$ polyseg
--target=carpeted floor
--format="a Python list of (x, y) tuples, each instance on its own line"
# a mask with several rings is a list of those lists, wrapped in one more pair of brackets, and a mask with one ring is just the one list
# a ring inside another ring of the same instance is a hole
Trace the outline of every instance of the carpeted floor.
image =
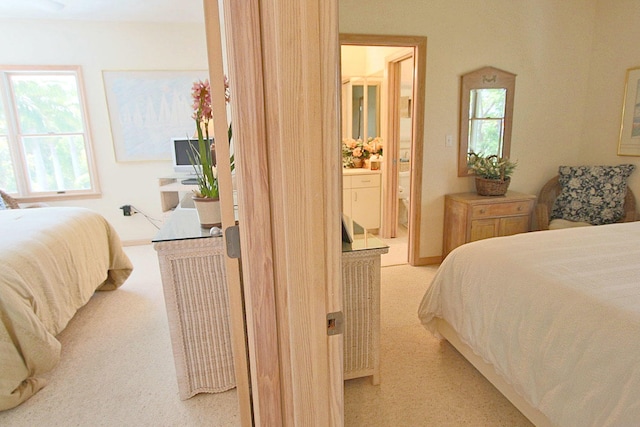
[[(118, 291), (96, 293), (88, 305), (82, 308), (59, 337), (62, 344), (62, 361), (54, 370), (46, 375), (50, 384), (19, 407), (0, 413), (0, 426), (239, 426), (235, 390), (217, 394), (201, 394), (185, 401), (179, 400), (156, 253), (151, 245), (125, 248), (136, 268), (129, 280)], [(419, 323), (416, 312), (420, 300), (436, 268), (401, 265), (382, 268), (381, 384), (373, 387), (366, 377), (345, 382), (345, 426), (530, 426), (527, 420), (450, 346), (432, 337)]]
[(401, 265), (382, 268), (381, 284), (381, 384), (373, 387), (368, 378), (345, 381), (345, 426), (355, 426), (531, 426), (530, 422), (450, 345), (433, 337), (421, 324), (417, 316), (418, 306), (436, 270), (434, 266), (420, 267)]

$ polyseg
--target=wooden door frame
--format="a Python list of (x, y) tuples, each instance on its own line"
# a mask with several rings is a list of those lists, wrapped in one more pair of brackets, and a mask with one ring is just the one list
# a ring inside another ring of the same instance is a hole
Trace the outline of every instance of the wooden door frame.
[[(410, 265), (422, 265), (427, 264), (428, 259), (420, 257), (421, 213), (424, 128), (425, 96), (426, 64), (426, 50), (427, 38), (418, 36), (377, 35), (365, 34), (340, 34), (340, 45), (403, 47), (413, 48), (414, 66), (414, 80), (412, 109), (413, 125), (412, 131), (413, 139), (411, 158), (412, 163), (411, 172), (410, 206), (409, 210), (408, 261)], [(397, 173), (395, 179), (387, 172), (386, 185), (397, 185)], [(393, 159), (385, 159), (385, 163), (393, 163)]]
[[(230, 143), (227, 132), (228, 126), (226, 110), (223, 63), (222, 33), (218, 2), (203, 1), (206, 33), (209, 76), (211, 90), (212, 110), (218, 112), (225, 112), (225, 114), (215, 114), (213, 118), (216, 141), (218, 179), (220, 184), (220, 193), (222, 224), (223, 229), (234, 226), (235, 222), (233, 189), (230, 159)], [(249, 357), (246, 341), (244, 304), (239, 260), (225, 255), (226, 279), (229, 302), (229, 318), (234, 359), (234, 369), (241, 427), (250, 427), (253, 422), (253, 415), (250, 386)], [(225, 242), (228, 237), (224, 236)]]
[[(251, 2), (223, 0), (227, 42), (238, 190), (238, 206), (247, 334), (251, 375), (254, 423), (259, 426), (300, 425), (343, 426), (342, 335), (327, 336), (327, 313), (342, 310), (340, 186), (341, 157), (339, 144), (339, 74), (338, 9), (337, 0), (255, 0)], [(316, 150), (301, 149), (302, 145), (320, 148)]]
[[(388, 145), (386, 148), (387, 152), (392, 154), (391, 160), (385, 170), (384, 177), (386, 190), (383, 194), (384, 200), (383, 205), (384, 207), (382, 229), (382, 238), (393, 238), (397, 236), (398, 213), (398, 154), (399, 142), (397, 137), (399, 134), (399, 101), (401, 78), (399, 68), (402, 61), (413, 57), (413, 48), (410, 52), (402, 51), (389, 57), (385, 57), (385, 66), (388, 83), (386, 100), (389, 107), (387, 110), (387, 125)], [(411, 223), (409, 221), (408, 228), (410, 234), (411, 232)], [(413, 146), (413, 134), (411, 138), (411, 146)], [(410, 195), (413, 197), (410, 187)]]

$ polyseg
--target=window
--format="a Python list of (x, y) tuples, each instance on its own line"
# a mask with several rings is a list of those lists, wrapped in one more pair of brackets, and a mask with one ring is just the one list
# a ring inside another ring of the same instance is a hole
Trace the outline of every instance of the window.
[(77, 196), (96, 195), (98, 191), (93, 164), (87, 117), (84, 106), (81, 76), (79, 67), (21, 67), (0, 68), (0, 90), (2, 97), (0, 108), (0, 187), (20, 198), (47, 198), (51, 197), (66, 198)]

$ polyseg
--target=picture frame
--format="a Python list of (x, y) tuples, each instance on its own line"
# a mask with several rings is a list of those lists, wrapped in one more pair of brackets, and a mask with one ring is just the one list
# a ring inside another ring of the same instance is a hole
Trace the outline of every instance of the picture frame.
[(640, 67), (636, 67), (627, 69), (625, 82), (625, 86), (620, 131), (617, 154), (620, 156), (640, 156)]
[(135, 71), (113, 70), (103, 70), (103, 79), (116, 161), (125, 162), (171, 160), (171, 137), (192, 137), (195, 131), (191, 94), (192, 85), (195, 81), (208, 79), (208, 70), (139, 70)]

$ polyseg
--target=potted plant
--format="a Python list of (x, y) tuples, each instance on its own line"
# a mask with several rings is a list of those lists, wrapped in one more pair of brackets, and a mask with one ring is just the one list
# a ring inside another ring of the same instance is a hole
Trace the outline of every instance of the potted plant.
[(477, 193), (482, 196), (497, 196), (504, 195), (507, 191), (511, 180), (511, 176), (516, 167), (516, 163), (511, 161), (507, 158), (498, 157), (497, 155), (484, 155), (471, 152), (468, 155), (468, 159), (467, 163), (468, 167), (476, 176), (475, 180)]
[(219, 192), (214, 149), (210, 142), (209, 124), (213, 117), (211, 102), (211, 93), (209, 80), (195, 82), (192, 88), (192, 93), (194, 113), (193, 117), (196, 123), (198, 142), (198, 150), (194, 149), (190, 156), (190, 160), (195, 172), (197, 181), (197, 188), (194, 192), (193, 198), (200, 222), (202, 228), (211, 228), (215, 226), (221, 226), (221, 215), (219, 201)]

